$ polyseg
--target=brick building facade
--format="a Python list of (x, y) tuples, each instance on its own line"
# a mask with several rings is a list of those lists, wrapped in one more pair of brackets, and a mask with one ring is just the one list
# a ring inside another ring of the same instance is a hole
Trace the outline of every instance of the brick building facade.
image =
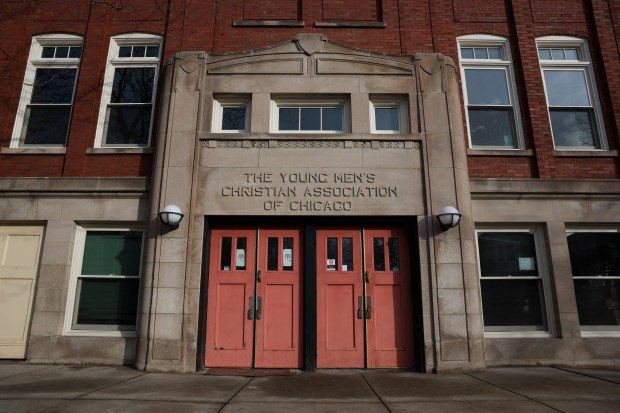
[[(593, 0), (434, 1), (360, 0), (354, 3), (336, 0), (266, 1), (262, 0), (202, 1), (150, 0), (72, 1), (0, 1), (0, 244), (0, 312), (16, 316), (0, 319), (0, 356), (37, 362), (127, 364), (150, 370), (191, 371), (208, 367), (364, 368), (397, 367), (429, 372), (475, 370), (501, 365), (618, 366), (620, 359), (620, 230), (619, 139), (620, 105), (618, 4)], [(462, 216), (457, 227), (444, 229), (436, 218), (446, 206), (456, 207)], [(158, 213), (172, 203), (185, 215), (178, 226), (163, 225)]]

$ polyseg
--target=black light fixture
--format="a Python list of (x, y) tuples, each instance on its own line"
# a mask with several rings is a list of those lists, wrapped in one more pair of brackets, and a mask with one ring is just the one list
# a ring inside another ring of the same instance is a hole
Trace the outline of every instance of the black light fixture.
[(441, 227), (444, 231), (457, 226), (461, 219), (462, 215), (455, 207), (449, 206), (444, 206), (439, 212), (437, 216), (437, 220), (439, 221)]
[(178, 228), (179, 225), (184, 216), (180, 208), (177, 205), (171, 204), (170, 205), (166, 205), (163, 209), (159, 214), (160, 220), (165, 224), (169, 226), (174, 229)]

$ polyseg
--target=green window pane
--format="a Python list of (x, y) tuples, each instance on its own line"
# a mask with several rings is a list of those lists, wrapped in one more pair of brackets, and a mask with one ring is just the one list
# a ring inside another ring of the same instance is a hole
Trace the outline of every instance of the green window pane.
[(135, 278), (125, 279), (114, 278), (102, 279), (80, 279), (79, 288), (80, 290), (78, 311), (76, 324), (115, 325), (135, 325), (136, 323), (139, 283), (139, 279)]
[(141, 254), (142, 232), (138, 231), (92, 231), (87, 233), (84, 250), (84, 255), (81, 274), (85, 275), (139, 275), (139, 271)]

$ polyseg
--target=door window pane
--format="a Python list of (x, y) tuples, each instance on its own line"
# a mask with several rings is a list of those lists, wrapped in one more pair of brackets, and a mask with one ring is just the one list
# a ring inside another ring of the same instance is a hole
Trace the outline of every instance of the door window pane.
[(247, 244), (247, 239), (248, 238), (244, 237), (237, 238), (237, 243), (235, 257), (235, 270), (246, 270)]
[(354, 271), (353, 260), (353, 239), (349, 237), (345, 237), (347, 238), (342, 238), (342, 266), (341, 271)]
[(388, 247), (389, 259), (390, 271), (397, 272), (399, 271), (399, 242), (398, 238), (388, 238)]
[(385, 271), (385, 259), (384, 242), (384, 238), (373, 238), (373, 251), (374, 271)]
[(279, 239), (274, 237), (268, 237), (267, 254), (267, 269), (270, 271), (278, 271), (279, 268), (278, 263), (279, 248), (278, 247), (279, 243)]
[(231, 261), (232, 237), (223, 237), (222, 240), (221, 252), (220, 261), (220, 269), (224, 271), (231, 271)]
[(294, 251), (293, 238), (289, 237), (283, 238), (282, 262), (283, 271), (293, 271), (294, 267)]
[(336, 271), (338, 267), (338, 239), (334, 237), (328, 237), (327, 240), (327, 260), (326, 265), (328, 271)]

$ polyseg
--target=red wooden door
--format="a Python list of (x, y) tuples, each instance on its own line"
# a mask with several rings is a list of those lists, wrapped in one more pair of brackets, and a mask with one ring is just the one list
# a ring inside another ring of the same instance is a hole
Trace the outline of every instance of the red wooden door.
[(280, 228), (271, 228), (267, 229), (259, 229), (258, 264), (257, 288), (256, 293), (257, 300), (256, 327), (255, 367), (263, 368), (300, 368), (302, 364), (302, 349), (301, 343), (302, 323), (300, 310), (302, 301), (300, 280), (302, 263), (301, 254), (301, 233), (300, 229)]
[(207, 318), (206, 355), (205, 367), (243, 367), (248, 368), (252, 366), (253, 334), (253, 320), (248, 318), (248, 312), (250, 308), (250, 300), (254, 294), (254, 287), (256, 239), (256, 230), (249, 228), (239, 229), (212, 229), (211, 236), (210, 267), (209, 272)]
[(395, 228), (351, 229), (337, 228), (317, 229), (317, 368), (414, 367), (410, 268), (407, 230)]
[(362, 260), (361, 235), (359, 229), (317, 229), (316, 237), (317, 271), (317, 367), (364, 368), (364, 330), (363, 311)]
[(396, 228), (384, 229), (364, 229), (364, 241), (367, 277), (366, 282), (366, 307), (370, 313), (366, 314), (367, 322), (367, 367), (413, 367), (414, 363), (413, 352), (413, 336), (410, 270), (408, 239), (406, 230)]

